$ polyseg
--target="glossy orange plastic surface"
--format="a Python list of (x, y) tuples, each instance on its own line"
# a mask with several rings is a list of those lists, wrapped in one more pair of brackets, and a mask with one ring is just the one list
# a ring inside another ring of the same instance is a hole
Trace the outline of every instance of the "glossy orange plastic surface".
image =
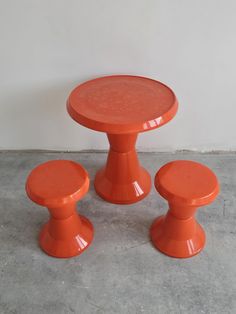
[(118, 135), (109, 134), (108, 137), (110, 144), (110, 149), (108, 155), (107, 162), (105, 166), (97, 172), (94, 184), (96, 192), (104, 199), (112, 203), (123, 204), (127, 204), (134, 203), (144, 198), (149, 192), (151, 188), (151, 179), (149, 173), (144, 168), (140, 166), (135, 148), (135, 144), (137, 136), (136, 134)]
[(160, 82), (143, 77), (123, 75), (109, 76), (96, 79), (86, 82), (80, 85), (72, 91), (67, 102), (67, 109), (72, 118), (79, 123), (89, 128), (107, 133), (110, 146), (107, 162), (105, 167), (98, 172), (95, 179), (95, 188), (98, 194), (104, 199), (112, 203), (124, 204), (128, 204), (136, 202), (142, 199), (149, 193), (151, 186), (150, 176), (146, 170), (140, 166), (136, 152), (135, 145), (138, 133), (157, 128), (166, 123), (173, 118), (177, 111), (178, 104), (175, 96), (171, 89)]
[(80, 254), (91, 244), (94, 233), (93, 226), (89, 220), (83, 216), (79, 216), (76, 210), (76, 202), (84, 196), (88, 190), (89, 186), (89, 181), (88, 174), (80, 164), (67, 160), (54, 160), (42, 164), (36, 167), (29, 175), (26, 182), (26, 190), (27, 194), (31, 200), (40, 205), (48, 207), (50, 214), (50, 219), (43, 227), (40, 233), (39, 239), (40, 247), (49, 255), (62, 258), (75, 256)]
[(194, 218), (197, 207), (209, 204), (215, 199), (219, 192), (219, 186), (218, 181), (215, 175), (210, 169), (203, 165), (193, 161), (178, 160), (168, 163), (161, 168), (156, 175), (155, 180), (155, 187), (162, 197), (168, 200), (169, 205), (169, 209), (166, 215), (157, 218), (153, 223), (150, 230), (151, 239), (155, 247), (166, 255), (179, 258), (186, 258), (198, 254), (203, 248), (205, 244), (205, 233), (203, 229)]

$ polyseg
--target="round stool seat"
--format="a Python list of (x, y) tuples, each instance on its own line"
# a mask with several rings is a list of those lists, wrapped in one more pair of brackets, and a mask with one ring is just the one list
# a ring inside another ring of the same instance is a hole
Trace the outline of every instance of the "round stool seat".
[(166, 199), (170, 202), (177, 203), (181, 203), (181, 205), (192, 206), (200, 206), (205, 205), (210, 203), (214, 200), (217, 195), (219, 191), (219, 186), (218, 181), (214, 173), (207, 167), (199, 163), (193, 161), (183, 160), (177, 160), (166, 164), (158, 171), (155, 177), (155, 186), (158, 192)]
[(88, 175), (84, 168), (80, 165), (72, 161), (66, 160), (52, 160), (44, 163), (36, 167), (30, 174), (27, 180), (26, 186), (26, 190), (28, 195), (31, 200), (40, 205), (48, 207), (57, 207), (72, 201), (78, 201), (87, 191), (89, 187), (89, 182)]

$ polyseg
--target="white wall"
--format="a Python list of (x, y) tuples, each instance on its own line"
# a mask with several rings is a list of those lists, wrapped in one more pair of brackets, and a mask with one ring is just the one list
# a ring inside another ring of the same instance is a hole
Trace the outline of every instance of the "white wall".
[(236, 150), (236, 1), (226, 0), (101, 0), (7, 0), (1, 0), (0, 8), (0, 149), (60, 149), (65, 150), (104, 149), (108, 147), (105, 135), (85, 128), (75, 123), (68, 115), (65, 108), (66, 99), (71, 89), (78, 83), (97, 76), (120, 73), (142, 75), (161, 80), (173, 88), (180, 102), (178, 114), (172, 122), (159, 129), (140, 135), (138, 143), (139, 150), (152, 150), (157, 151), (183, 149), (210, 150)]

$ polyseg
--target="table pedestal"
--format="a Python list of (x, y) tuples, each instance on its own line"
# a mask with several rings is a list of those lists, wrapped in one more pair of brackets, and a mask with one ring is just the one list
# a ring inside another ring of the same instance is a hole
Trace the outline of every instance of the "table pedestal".
[(129, 204), (134, 203), (142, 199), (150, 192), (151, 186), (151, 179), (149, 173), (144, 168), (140, 166), (135, 147), (137, 136), (136, 132), (135, 134), (107, 134), (110, 145), (110, 149), (108, 155), (107, 162), (105, 166), (97, 172), (94, 183), (96, 192), (104, 199), (109, 202), (119, 204)]

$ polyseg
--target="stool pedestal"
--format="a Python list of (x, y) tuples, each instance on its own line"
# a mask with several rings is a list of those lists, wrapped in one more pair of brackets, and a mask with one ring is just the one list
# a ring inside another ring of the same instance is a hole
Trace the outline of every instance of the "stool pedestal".
[(48, 254), (55, 257), (70, 257), (75, 256), (80, 254), (89, 246), (92, 241), (94, 232), (93, 227), (89, 220), (83, 216), (79, 216), (76, 211), (76, 207), (74, 203), (63, 206), (59, 208), (48, 208), (51, 216), (48, 222), (43, 227), (40, 233), (39, 238), (40, 247)]
[(112, 203), (123, 204), (128, 204), (137, 202), (145, 197), (150, 192), (151, 186), (151, 179), (149, 173), (144, 168), (140, 166), (135, 147), (137, 137), (137, 133), (132, 134), (107, 134), (110, 145), (106, 166), (97, 172), (94, 183), (96, 192), (104, 199)]
[(205, 244), (205, 233), (202, 227), (198, 223), (193, 216), (196, 209), (195, 207), (190, 207), (173, 205), (169, 204), (169, 210), (167, 214), (159, 217), (154, 221), (151, 227), (150, 232), (151, 239), (155, 247), (165, 254), (173, 257), (184, 258), (190, 257), (199, 253), (203, 248)]

